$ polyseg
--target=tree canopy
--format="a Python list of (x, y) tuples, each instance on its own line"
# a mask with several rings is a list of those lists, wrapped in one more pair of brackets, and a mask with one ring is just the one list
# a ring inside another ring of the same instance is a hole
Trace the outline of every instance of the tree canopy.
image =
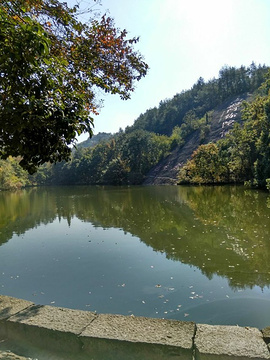
[(14, 0), (12, 1), (1, 1), (0, 8), (0, 157), (5, 159), (9, 156), (21, 156), (20, 165), (31, 173), (35, 171), (36, 167), (46, 162), (55, 162), (68, 159), (77, 136), (84, 132), (92, 133), (94, 114), (98, 114), (99, 105), (97, 89), (114, 94), (119, 94), (122, 99), (128, 99), (134, 89), (134, 83), (146, 75), (148, 67), (141, 55), (134, 50), (134, 45), (138, 42), (138, 38), (127, 39), (127, 31), (116, 29), (113, 20), (107, 16), (91, 19), (88, 24), (80, 22), (77, 17), (78, 7), (69, 8), (66, 3), (55, 0)]
[(192, 159), (187, 162), (180, 171), (179, 178), (180, 183), (245, 183), (251, 186), (270, 189), (270, 73), (269, 69), (264, 82), (260, 88), (260, 92), (253, 101), (244, 103), (242, 114), (243, 126), (236, 123), (231, 131), (222, 139), (215, 144), (209, 144), (200, 146), (192, 155)]
[[(201, 78), (192, 88), (199, 88), (197, 96), (190, 97), (190, 89), (179, 95), (183, 102), (183, 107), (176, 108), (175, 98), (161, 102), (158, 108), (148, 110), (135, 121), (135, 125), (145, 117), (145, 125), (149, 124), (154, 127), (154, 120), (166, 117), (170, 136), (164, 135), (133, 126), (120, 131), (116, 134), (100, 134), (79, 145), (72, 152), (70, 162), (63, 161), (56, 164), (47, 163), (40, 167), (34, 176), (30, 176), (18, 166), (19, 159), (10, 157), (6, 160), (0, 160), (0, 189), (18, 188), (27, 185), (58, 185), (93, 184), (106, 185), (141, 184), (149, 175), (149, 170), (158, 165), (150, 176), (159, 175), (160, 168), (170, 169), (172, 162), (166, 158), (170, 153), (182, 166), (179, 178), (179, 183), (242, 183), (246, 181), (253, 185), (270, 188), (270, 172), (269, 135), (270, 131), (269, 104), (270, 75), (269, 68), (260, 66), (256, 68), (252, 66), (252, 70), (248, 83), (252, 84), (249, 95), (241, 97), (242, 88), (238, 87), (240, 92), (232, 97), (233, 87), (229, 80), (227, 88), (228, 98), (220, 92), (220, 96), (226, 101), (217, 108), (210, 108), (210, 103), (215, 103), (215, 88), (210, 92), (209, 87), (213, 80), (205, 83)], [(223, 130), (222, 122), (217, 119), (217, 115), (223, 113), (235, 96), (248, 99), (242, 107), (242, 117), (239, 111), (234, 127), (227, 133)], [(181, 148), (190, 142), (191, 138), (194, 143), (196, 150), (190, 160), (184, 166), (185, 158), (181, 157)], [(209, 96), (208, 106), (200, 110), (202, 102), (199, 97), (206, 92)], [(173, 121), (178, 118), (177, 126), (172, 127)], [(231, 68), (232, 73), (236, 74), (240, 70)], [(262, 77), (266, 81), (261, 85)], [(198, 116), (206, 109), (202, 117)], [(262, 86), (256, 88), (254, 84)], [(224, 82), (219, 79), (219, 83)]]
[[(149, 109), (145, 113), (140, 115), (133, 125), (129, 127), (128, 131), (140, 129), (170, 136), (176, 126), (180, 127), (185, 123), (189, 128), (193, 120), (202, 118), (207, 113), (223, 103), (227, 99), (234, 96), (246, 93), (254, 93), (263, 82), (268, 67), (264, 65), (257, 65), (253, 62), (249, 67), (241, 66), (240, 68), (225, 66), (219, 71), (219, 77), (211, 79), (206, 82), (201, 76), (197, 82), (193, 85), (191, 89), (183, 91), (172, 98), (161, 101), (158, 108)], [(184, 133), (187, 134), (186, 128)]]

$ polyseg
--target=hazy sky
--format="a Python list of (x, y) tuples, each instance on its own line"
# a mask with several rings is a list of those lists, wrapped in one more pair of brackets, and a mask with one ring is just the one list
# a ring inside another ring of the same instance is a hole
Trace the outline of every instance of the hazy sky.
[[(172, 97), (183, 90), (190, 89), (200, 76), (207, 80), (218, 76), (219, 70), (225, 65), (238, 67), (242, 65), (249, 66), (253, 60), (256, 64), (263, 64), (270, 65), (270, 0), (102, 0), (102, 12), (107, 12), (115, 21), (117, 27), (128, 30), (130, 37), (141, 36), (136, 48), (144, 57), (150, 68), (148, 75), (136, 84), (136, 89), (130, 101), (121, 101), (118, 96), (104, 95), (104, 106), (99, 116), (95, 117), (95, 126), (94, 133), (103, 132), (117, 132), (121, 126), (124, 130), (127, 125), (131, 125), (137, 117), (148, 109), (157, 106), (161, 100)], [(86, 7), (93, 1), (83, 0), (81, 6)]]

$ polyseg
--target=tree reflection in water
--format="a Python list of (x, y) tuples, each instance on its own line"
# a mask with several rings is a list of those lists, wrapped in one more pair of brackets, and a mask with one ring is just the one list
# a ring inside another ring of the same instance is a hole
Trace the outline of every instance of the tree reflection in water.
[(141, 187), (76, 187), (54, 188), (33, 188), (13, 193), (5, 192), (0, 193), (0, 244), (6, 242), (15, 234), (19, 235), (41, 224), (52, 223), (56, 218), (66, 220), (70, 225), (74, 216), (85, 222), (90, 222), (97, 227), (110, 228), (119, 228), (138, 237), (147, 245), (152, 247), (154, 251), (166, 253), (166, 257), (170, 259), (195, 266), (210, 279), (216, 274), (227, 278), (231, 288), (236, 289), (251, 288), (257, 285), (262, 288), (270, 285), (270, 220), (269, 198), (267, 193), (254, 190), (248, 190), (240, 186), (230, 187), (188, 187), (184, 186), (148, 187)]

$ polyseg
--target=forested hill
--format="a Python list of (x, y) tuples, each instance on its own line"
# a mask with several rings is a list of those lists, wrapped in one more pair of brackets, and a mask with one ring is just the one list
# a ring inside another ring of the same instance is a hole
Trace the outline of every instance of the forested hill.
[(251, 99), (252, 97), (250, 93), (244, 93), (244, 94), (233, 96), (230, 99), (226, 100), (212, 111), (208, 113), (208, 123), (202, 135), (202, 129), (196, 129), (185, 139), (185, 143), (177, 146), (173, 149), (171, 153), (149, 171), (144, 181), (145, 185), (177, 184), (179, 171), (202, 142), (203, 137), (203, 143), (215, 142), (223, 138), (230, 129), (232, 129), (235, 123), (241, 123), (241, 115), (242, 103)]
[(83, 148), (94, 147), (100, 143), (100, 142), (107, 141), (112, 137), (112, 134), (110, 133), (101, 132), (96, 135), (93, 135), (90, 139), (90, 137), (86, 140), (78, 144), (77, 147), (78, 149)]
[[(269, 67), (252, 64), (248, 67), (223, 67), (219, 73), (219, 77), (206, 82), (201, 78), (188, 90), (175, 95), (172, 99), (161, 101), (158, 107), (148, 110), (137, 118), (133, 125), (113, 135), (103, 133), (80, 145), (73, 151), (71, 160), (53, 165), (48, 163), (40, 167), (34, 176), (30, 176), (19, 167), (17, 159), (0, 160), (0, 189), (28, 185), (43, 185), (108, 184), (112, 185), (139, 184), (174, 184), (178, 182), (199, 183), (238, 182), (251, 181), (265, 187), (268, 177), (270, 185), (270, 164), (257, 160), (265, 157), (270, 159), (270, 154), (266, 154), (268, 148), (267, 141), (270, 130), (270, 125), (260, 123), (268, 118), (268, 106), (270, 82)], [(243, 100), (247, 100), (252, 105), (246, 106), (244, 119), (241, 114)], [(196, 163), (188, 162), (198, 149), (199, 159)], [(234, 125), (242, 122), (246, 125), (239, 128)], [(215, 146), (206, 147), (213, 142), (217, 142)], [(234, 130), (228, 136), (229, 128)]]
[(187, 128), (192, 121), (201, 119), (207, 113), (234, 96), (237, 96), (248, 92), (251, 93), (255, 92), (264, 80), (264, 76), (267, 70), (267, 66), (257, 66), (253, 63), (247, 68), (243, 66), (239, 68), (224, 66), (219, 73), (219, 77), (206, 82), (200, 77), (191, 89), (177, 94), (171, 99), (161, 101), (158, 108), (149, 109), (136, 120), (133, 126), (126, 128), (127, 132), (140, 129), (156, 133), (170, 136), (174, 128), (186, 124)]

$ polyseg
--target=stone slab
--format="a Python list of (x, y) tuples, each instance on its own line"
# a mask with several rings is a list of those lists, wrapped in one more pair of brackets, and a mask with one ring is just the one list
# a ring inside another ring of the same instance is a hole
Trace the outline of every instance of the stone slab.
[(14, 353), (5, 351), (0, 351), (0, 359), (3, 360), (32, 360), (29, 358), (25, 358), (27, 357), (20, 356)]
[(53, 354), (57, 353), (71, 360), (89, 360), (89, 358), (112, 360), (116, 359), (121, 360), (166, 360), (170, 358), (178, 358), (182, 360), (193, 360), (194, 345), (196, 360), (270, 360), (270, 327), (266, 328), (261, 331), (255, 328), (232, 326), (213, 326), (173, 320), (153, 319), (149, 318), (106, 314), (97, 314), (87, 311), (76, 310), (47, 306), (35, 305), (31, 302), (6, 296), (0, 296), (0, 330), (7, 338), (20, 343), (28, 349), (31, 347), (45, 349)]
[(184, 322), (173, 320), (154, 319), (150, 318), (117, 315), (105, 314), (101, 314), (79, 335), (83, 342), (83, 349), (90, 357), (109, 360), (141, 360), (145, 359), (150, 360), (167, 360), (171, 358), (185, 360), (193, 360), (193, 339), (195, 331), (195, 324), (191, 322)]
[(232, 326), (215, 326), (202, 324), (198, 324), (195, 339), (196, 359), (201, 360), (209, 359), (222, 360), (232, 359), (235, 360), (246, 360), (250, 359), (257, 360), (261, 360), (270, 359), (270, 355), (266, 344), (263, 339), (262, 333), (256, 328)]
[(12, 316), (5, 321), (6, 333), (8, 338), (21, 343), (25, 343), (28, 342), (28, 347), (31, 348), (35, 346), (54, 352), (54, 351), (68, 354), (75, 354), (81, 351), (82, 343), (78, 335), (83, 331), (86, 326), (90, 324), (97, 315), (91, 312), (61, 308), (50, 306), (32, 306)]
[(172, 359), (190, 360), (194, 360), (193, 355), (193, 351), (190, 349), (182, 349), (178, 347), (157, 344), (132, 342), (98, 338), (82, 338), (83, 344), (82, 351), (86, 359), (105, 360), (154, 360), (168, 360)]
[(34, 305), (32, 302), (15, 298), (7, 296), (0, 295), (0, 320), (6, 319), (15, 314), (21, 311), (26, 309), (31, 306)]
[(270, 344), (270, 326), (265, 328), (262, 330), (263, 337), (266, 343), (269, 344)]
[(75, 310), (65, 308), (61, 308), (50, 306), (33, 306), (16, 314), (8, 319), (8, 322), (18, 323), (42, 328), (55, 331), (73, 333), (71, 334), (79, 335), (84, 329), (88, 325), (98, 316), (95, 313), (87, 311)]
[(117, 315), (105, 314), (101, 314), (82, 332), (81, 336), (86, 337), (109, 339), (124, 341), (157, 344), (180, 347), (184, 349), (192, 349), (195, 330), (195, 324), (191, 322), (185, 322), (173, 320), (154, 319), (150, 318)]

